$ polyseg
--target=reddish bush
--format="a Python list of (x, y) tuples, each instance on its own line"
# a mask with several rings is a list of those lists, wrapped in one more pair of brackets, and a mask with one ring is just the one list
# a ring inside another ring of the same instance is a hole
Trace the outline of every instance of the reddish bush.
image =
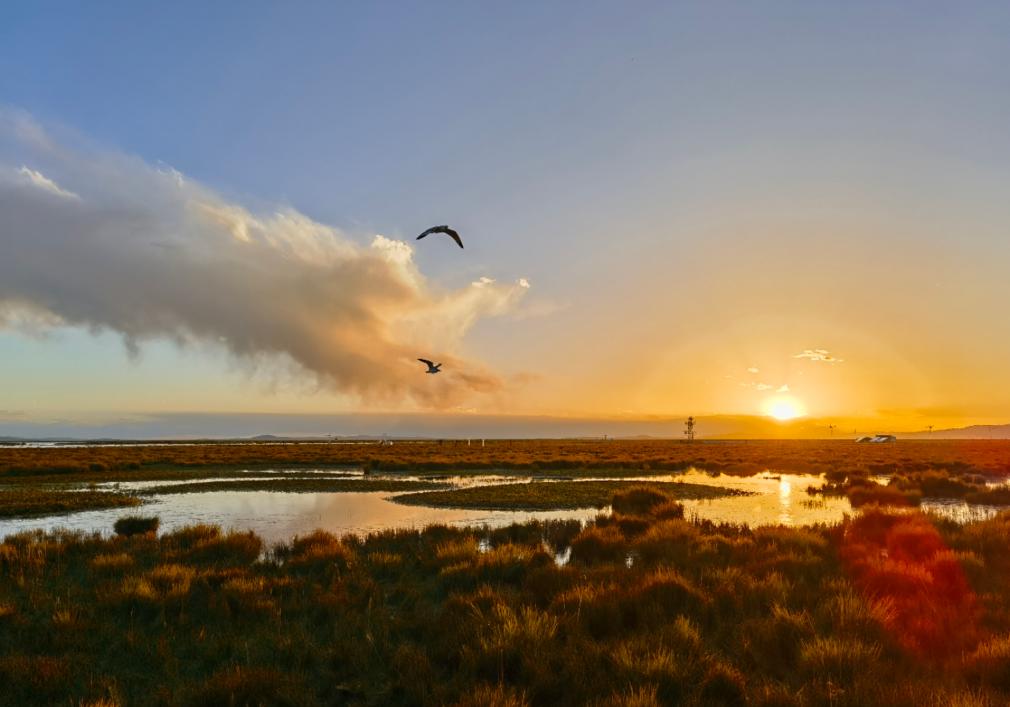
[(942, 661), (971, 647), (977, 642), (977, 601), (956, 558), (924, 515), (917, 513), (908, 515), (888, 514), (880, 510), (871, 510), (847, 524), (839, 553), (854, 583), (866, 600), (879, 609), (877, 614), (898, 643), (920, 657)]

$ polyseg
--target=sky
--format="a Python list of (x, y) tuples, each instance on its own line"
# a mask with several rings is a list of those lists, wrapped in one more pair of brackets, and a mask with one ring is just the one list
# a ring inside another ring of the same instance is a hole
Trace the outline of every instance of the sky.
[[(41, 3), (0, 6), (0, 434), (37, 423), (88, 424), (125, 419), (165, 420), (165, 415), (330, 415), (398, 413), (634, 420), (721, 416), (807, 419), (817, 427), (903, 430), (1010, 422), (1010, 330), (1002, 325), (1010, 295), (1010, 197), (1010, 9), (998, 3), (270, 3)], [(442, 236), (414, 242), (415, 233), (444, 222), (463, 233), (464, 251)], [(426, 376), (417, 356), (445, 361), (445, 375)]]

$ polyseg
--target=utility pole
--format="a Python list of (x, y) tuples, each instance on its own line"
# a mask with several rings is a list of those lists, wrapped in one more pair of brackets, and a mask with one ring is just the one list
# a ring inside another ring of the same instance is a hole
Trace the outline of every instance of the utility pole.
[(694, 440), (694, 435), (695, 421), (692, 415), (686, 420), (685, 425), (685, 429), (684, 434), (686, 438), (689, 442)]

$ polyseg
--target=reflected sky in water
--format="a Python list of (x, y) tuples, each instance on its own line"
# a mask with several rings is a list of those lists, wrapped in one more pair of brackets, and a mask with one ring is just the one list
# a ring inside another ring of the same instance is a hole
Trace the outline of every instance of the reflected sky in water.
[[(217, 491), (202, 493), (157, 495), (141, 508), (118, 508), (31, 519), (0, 519), (0, 537), (25, 530), (60, 528), (109, 534), (116, 520), (128, 514), (158, 515), (163, 532), (202, 522), (239, 530), (253, 530), (271, 544), (319, 529), (339, 534), (350, 533), (365, 534), (392, 528), (420, 528), (432, 524), (497, 527), (537, 519), (574, 519), (586, 522), (605, 510), (590, 509), (544, 512), (441, 509), (394, 503), (392, 492), (325, 492), (303, 493), (260, 491)], [(808, 487), (823, 484), (823, 477), (768, 472), (746, 477), (692, 471), (662, 476), (637, 477), (644, 481), (679, 481), (748, 491), (750, 495), (683, 501), (689, 517), (754, 526), (773, 525), (799, 526), (817, 523), (834, 524), (853, 511), (847, 498), (807, 494)], [(987, 519), (1004, 509), (998, 506), (973, 506), (959, 500), (927, 499), (921, 508), (962, 522)], [(438, 480), (458, 486), (488, 485), (531, 481), (527, 478), (501, 475), (459, 476), (441, 475)], [(173, 481), (115, 483), (102, 487), (136, 490)], [(329, 470), (332, 476), (361, 476), (360, 470)], [(305, 469), (290, 472), (306, 475)]]
[(713, 476), (700, 471), (690, 471), (676, 477), (682, 481), (748, 491), (754, 495), (725, 497), (716, 499), (684, 501), (688, 517), (695, 515), (702, 519), (755, 526), (779, 524), (793, 526), (839, 522), (846, 513), (851, 514), (852, 509), (847, 498), (807, 494), (807, 487), (818, 486), (823, 482), (820, 477), (805, 475), (779, 474), (768, 472), (748, 477), (737, 477), (726, 475)]
[(0, 537), (24, 530), (60, 528), (110, 534), (116, 519), (126, 515), (158, 515), (163, 532), (202, 522), (240, 530), (253, 530), (269, 543), (279, 542), (320, 529), (338, 534), (353, 533), (363, 534), (390, 528), (419, 528), (436, 523), (495, 527), (537, 519), (568, 519), (589, 520), (601, 512), (595, 509), (545, 512), (517, 512), (438, 509), (397, 504), (388, 499), (395, 494), (387, 492), (339, 493), (300, 493), (255, 491), (248, 492), (226, 491), (159, 496), (140, 508), (118, 508), (33, 519), (0, 519)]

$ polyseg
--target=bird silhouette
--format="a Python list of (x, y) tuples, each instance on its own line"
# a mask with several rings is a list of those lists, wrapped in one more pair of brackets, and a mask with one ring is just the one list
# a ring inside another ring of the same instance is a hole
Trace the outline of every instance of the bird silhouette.
[(431, 234), (442, 233), (449, 236), (458, 244), (460, 248), (463, 248), (463, 244), (458, 232), (454, 230), (447, 225), (440, 225), (428, 229), (416, 237), (416, 240), (420, 240)]
[(430, 374), (435, 374), (439, 373), (442, 363), (436, 364), (427, 359), (419, 358), (417, 360), (421, 362), (426, 364), (429, 368), (424, 372)]

